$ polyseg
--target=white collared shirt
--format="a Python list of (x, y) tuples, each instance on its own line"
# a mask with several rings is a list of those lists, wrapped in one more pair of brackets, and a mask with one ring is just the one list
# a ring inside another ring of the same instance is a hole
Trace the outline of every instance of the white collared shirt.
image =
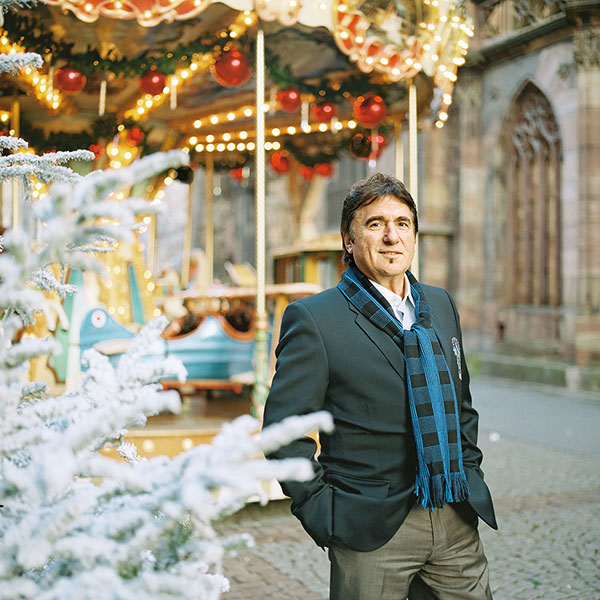
[(411, 290), (410, 283), (406, 274), (404, 275), (404, 287), (406, 293), (404, 298), (385, 287), (375, 282), (370, 280), (375, 287), (383, 296), (388, 302), (392, 308), (396, 317), (401, 323), (404, 329), (409, 329), (416, 320), (415, 315), (415, 305)]

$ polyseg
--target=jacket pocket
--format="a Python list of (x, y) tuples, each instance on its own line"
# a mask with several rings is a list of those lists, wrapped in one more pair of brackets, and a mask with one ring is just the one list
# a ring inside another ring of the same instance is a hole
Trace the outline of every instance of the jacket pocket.
[(326, 471), (326, 479), (329, 484), (345, 492), (367, 496), (375, 498), (387, 498), (390, 484), (389, 480), (379, 479), (373, 479), (361, 477), (333, 471)]
[(322, 485), (315, 493), (311, 495), (298, 505), (292, 505), (292, 512), (301, 522), (305, 530), (320, 547), (326, 546), (332, 537), (333, 529), (333, 491), (330, 485)]

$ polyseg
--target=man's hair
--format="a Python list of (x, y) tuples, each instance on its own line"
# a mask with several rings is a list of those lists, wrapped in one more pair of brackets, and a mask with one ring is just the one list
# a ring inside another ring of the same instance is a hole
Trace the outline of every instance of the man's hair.
[(365, 179), (357, 181), (351, 188), (344, 201), (342, 212), (340, 229), (344, 253), (343, 260), (344, 264), (354, 264), (353, 255), (347, 252), (343, 239), (344, 234), (348, 234), (350, 238), (354, 239), (353, 222), (356, 213), (362, 206), (370, 203), (382, 196), (393, 196), (410, 208), (413, 218), (415, 233), (418, 233), (418, 218), (416, 205), (412, 197), (402, 182), (391, 176), (380, 173), (377, 173)]

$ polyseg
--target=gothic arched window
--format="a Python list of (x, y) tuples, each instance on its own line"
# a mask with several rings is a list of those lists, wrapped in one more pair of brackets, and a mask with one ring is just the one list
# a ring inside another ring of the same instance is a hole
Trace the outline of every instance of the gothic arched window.
[(506, 231), (502, 233), (506, 248), (507, 287), (506, 291), (508, 303), (547, 306), (558, 306), (561, 302), (561, 211), (560, 192), (561, 152), (560, 135), (552, 109), (544, 94), (533, 83), (528, 83), (513, 103), (506, 129), (505, 146), (507, 161), (507, 205)]

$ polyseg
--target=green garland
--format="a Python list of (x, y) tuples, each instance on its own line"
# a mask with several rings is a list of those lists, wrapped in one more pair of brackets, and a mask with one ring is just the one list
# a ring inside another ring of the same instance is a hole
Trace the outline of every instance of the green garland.
[[(218, 35), (213, 36), (209, 39), (199, 40), (190, 45), (179, 44), (175, 49), (158, 48), (147, 50), (133, 58), (101, 57), (97, 50), (90, 48), (84, 53), (74, 53), (72, 44), (56, 40), (50, 32), (41, 30), (33, 14), (8, 12), (4, 18), (4, 28), (13, 39), (18, 39), (28, 52), (35, 52), (43, 56), (51, 53), (53, 63), (65, 61), (89, 77), (95, 74), (109, 72), (119, 76), (130, 77), (142, 75), (153, 67), (165, 75), (173, 74), (182, 63), (189, 63), (193, 55), (197, 53), (219, 52), (232, 41), (229, 37), (223, 38)], [(376, 93), (386, 99), (387, 85), (374, 83), (368, 75), (354, 75), (338, 83), (333, 83), (326, 80), (316, 84), (311, 82), (315, 78), (298, 78), (293, 75), (289, 66), (280, 64), (280, 57), (266, 47), (265, 61), (270, 80), (280, 88), (295, 87), (303, 93), (340, 103), (368, 92)], [(234, 42), (245, 49), (250, 56), (253, 51), (253, 39), (246, 33)]]
[[(311, 146), (311, 149), (307, 151), (304, 145), (295, 143), (293, 137), (286, 138), (283, 143), (283, 148), (292, 154), (299, 163), (308, 166), (313, 167), (317, 164), (324, 163), (330, 163), (339, 159), (340, 155), (350, 153), (350, 141), (357, 133), (361, 133), (367, 137), (371, 135), (372, 131), (359, 127), (353, 130), (339, 133), (329, 138), (329, 142), (324, 142), (320, 144)], [(378, 129), (378, 133), (387, 136), (391, 133), (391, 125), (381, 125)]]
[[(213, 169), (217, 172), (227, 172), (234, 169), (255, 164), (254, 163), (254, 156), (247, 152), (245, 152), (233, 157), (215, 159), (213, 163)], [(205, 167), (205, 153), (197, 153), (192, 150), (190, 155), (191, 157), (191, 164)]]
[[(84, 53), (74, 53), (72, 44), (55, 40), (51, 33), (41, 30), (32, 15), (8, 12), (4, 18), (4, 28), (14, 40), (18, 40), (28, 52), (35, 52), (43, 56), (51, 54), (53, 63), (64, 61), (83, 72), (87, 77), (95, 74), (109, 72), (118, 76), (131, 77), (142, 75), (153, 67), (165, 75), (173, 74), (182, 63), (189, 64), (196, 53), (219, 52), (231, 42), (231, 38), (222, 38), (218, 36), (209, 40), (198, 40), (190, 45), (179, 44), (175, 49), (156, 48), (148, 50), (133, 58), (115, 58), (110, 56), (102, 58), (97, 50), (90, 48)], [(245, 34), (236, 40), (236, 45), (251, 46), (249, 35)]]
[(30, 147), (34, 148), (38, 154), (58, 149), (68, 151), (80, 149), (88, 149), (93, 145), (98, 145), (102, 139), (107, 143), (118, 133), (118, 128), (121, 124), (126, 130), (137, 126), (144, 134), (144, 140), (138, 145), (141, 156), (159, 150), (147, 144), (148, 132), (139, 122), (129, 119), (118, 119), (113, 116), (104, 116), (93, 122), (91, 129), (75, 133), (59, 132), (53, 132), (48, 135), (41, 129), (34, 126), (25, 119), (21, 120), (21, 136), (28, 141)]
[(338, 133), (335, 140), (312, 147), (314, 151), (307, 151), (303, 145), (296, 144), (291, 137), (283, 141), (283, 149), (288, 151), (301, 164), (311, 167), (321, 163), (330, 163), (338, 160), (340, 155), (348, 150), (348, 144), (351, 136), (347, 133)]
[(267, 48), (265, 52), (265, 62), (271, 81), (281, 88), (297, 88), (301, 93), (312, 95), (316, 98), (322, 98), (339, 104), (370, 92), (380, 95), (385, 101), (387, 96), (387, 89), (385, 85), (373, 83), (367, 75), (353, 75), (340, 82), (332, 83), (326, 80), (317, 84), (311, 83), (305, 78), (298, 78), (293, 75), (289, 66), (281, 66), (279, 56), (272, 53)]

